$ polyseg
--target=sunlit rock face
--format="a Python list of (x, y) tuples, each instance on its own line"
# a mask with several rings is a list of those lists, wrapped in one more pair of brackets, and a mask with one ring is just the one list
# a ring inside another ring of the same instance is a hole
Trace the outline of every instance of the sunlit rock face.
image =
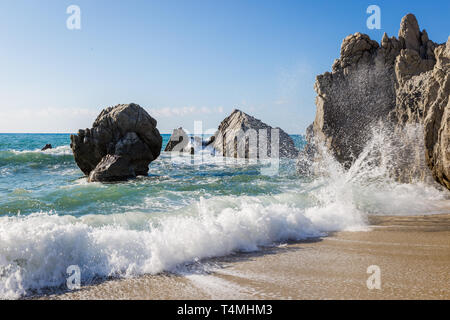
[[(449, 43), (439, 45), (430, 40), (426, 31), (421, 31), (414, 15), (408, 14), (402, 20), (397, 38), (384, 35), (380, 44), (364, 34), (356, 33), (345, 38), (341, 47), (341, 57), (334, 62), (331, 71), (317, 77), (315, 85), (317, 114), (312, 127), (308, 134), (309, 146), (319, 143), (326, 146), (340, 163), (349, 168), (360, 155), (373, 135), (373, 129), (382, 125), (391, 141), (393, 153), (398, 145), (398, 164), (394, 174), (397, 179), (403, 181), (410, 181), (418, 178), (424, 180), (433, 175), (436, 181), (449, 188), (448, 155), (449, 136), (448, 129), (448, 107), (449, 85), (448, 77)], [(411, 126), (416, 128), (412, 134)]]
[[(267, 124), (239, 110), (235, 109), (231, 114), (220, 123), (218, 130), (210, 141), (217, 154), (229, 157), (242, 158), (265, 158), (269, 157), (276, 158), (296, 158), (298, 155), (298, 150), (295, 146), (294, 142), (290, 136), (280, 128), (273, 128)], [(272, 153), (272, 144), (277, 148)]]

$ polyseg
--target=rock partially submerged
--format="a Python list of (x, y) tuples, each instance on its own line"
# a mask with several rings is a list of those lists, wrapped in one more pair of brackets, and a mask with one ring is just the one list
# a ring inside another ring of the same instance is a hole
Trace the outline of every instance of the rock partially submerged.
[[(399, 148), (392, 151), (397, 153), (398, 162), (395, 174), (398, 180), (406, 182), (416, 178), (426, 179), (430, 174), (427, 164), (436, 180), (449, 188), (450, 159), (449, 150), (449, 75), (449, 51), (450, 43), (439, 45), (430, 40), (426, 31), (421, 31), (414, 15), (408, 14), (402, 19), (398, 39), (384, 34), (380, 45), (365, 34), (356, 33), (345, 38), (342, 44), (340, 58), (335, 61), (330, 72), (317, 76), (315, 85), (317, 113), (312, 129), (308, 136), (310, 151), (315, 143), (323, 144), (328, 148), (339, 162), (348, 168), (361, 153), (372, 135), (372, 129), (382, 121)], [(411, 136), (405, 132), (408, 125), (416, 125), (423, 128), (423, 132)]]
[(173, 152), (190, 153), (191, 155), (195, 154), (196, 150), (203, 150), (213, 142), (214, 142), (214, 136), (205, 141), (200, 137), (196, 136), (190, 137), (181, 127), (177, 129), (174, 129), (169, 141), (166, 146), (164, 151), (169, 152)]
[(187, 134), (183, 129), (181, 126), (180, 128), (176, 129), (174, 129), (169, 141), (166, 146), (164, 151), (167, 152), (171, 152), (175, 151), (182, 152), (187, 152), (193, 154), (194, 152), (193, 148), (190, 145), (190, 138)]
[(148, 165), (159, 156), (162, 145), (162, 138), (156, 126), (158, 122), (153, 118), (139, 105), (131, 103), (107, 108), (102, 111), (93, 124), (92, 129), (80, 130), (77, 135), (71, 135), (71, 145), (77, 165), (89, 177), (89, 181), (120, 181), (141, 175), (148, 175)]
[(338, 161), (348, 166), (358, 157), (371, 135), (370, 129), (381, 120), (386, 120), (396, 107), (397, 91), (397, 83), (402, 79), (430, 69), (434, 64), (435, 60), (433, 49), (437, 45), (429, 40), (425, 30), (420, 33), (416, 18), (410, 13), (402, 19), (398, 41), (395, 37), (389, 38), (385, 33), (380, 44), (370, 39), (368, 35), (357, 33), (347, 36), (343, 41), (341, 49), (341, 57), (335, 61), (330, 72), (317, 76), (315, 87), (317, 94), (316, 102), (317, 110), (313, 128), (314, 137), (325, 143), (328, 148), (332, 150)]
[(47, 144), (40, 150), (43, 151), (48, 150), (53, 148), (51, 144)]
[[(235, 109), (228, 117), (223, 120), (219, 126), (218, 130), (213, 137), (208, 143), (212, 145), (218, 154), (229, 157), (242, 158), (265, 158), (269, 157), (284, 158), (297, 158), (298, 152), (291, 137), (280, 128), (274, 128), (251, 116), (239, 110)], [(272, 150), (272, 143), (277, 146), (277, 150)]]

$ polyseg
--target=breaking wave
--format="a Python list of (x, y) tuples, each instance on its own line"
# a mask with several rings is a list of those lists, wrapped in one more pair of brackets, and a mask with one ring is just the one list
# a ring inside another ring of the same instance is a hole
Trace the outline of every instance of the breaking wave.
[[(347, 230), (368, 230), (368, 217), (374, 214), (390, 214), (405, 215), (443, 213), (450, 212), (448, 192), (441, 190), (435, 185), (417, 181), (398, 183), (390, 174), (391, 161), (380, 161), (389, 153), (379, 152), (387, 146), (384, 136), (375, 134), (351, 169), (346, 170), (324, 151), (319, 167), (322, 173), (317, 177), (297, 177), (293, 162), (282, 163), (282, 174), (268, 179), (260, 174), (261, 167), (246, 163), (226, 164), (216, 161), (209, 153), (201, 154), (209, 160), (202, 164), (192, 164), (189, 156), (175, 160), (164, 154), (151, 165), (154, 177), (129, 183), (108, 185), (94, 184), (85, 185), (71, 180), (55, 187), (50, 195), (44, 193), (41, 200), (58, 202), (62, 197), (71, 204), (70, 210), (84, 212), (86, 202), (91, 202), (90, 213), (70, 214), (63, 212), (65, 205), (52, 210), (35, 211), (25, 215), (17, 214), (0, 215), (0, 298), (19, 298), (25, 295), (45, 292), (49, 288), (65, 288), (67, 268), (72, 265), (80, 266), (83, 285), (98, 278), (115, 277), (127, 277), (175, 270), (179, 267), (202, 259), (226, 255), (240, 251), (253, 251), (262, 246), (268, 246), (288, 241), (326, 236), (328, 232)], [(0, 151), (0, 161), (16, 161), (18, 156), (46, 161), (55, 158), (66, 162), (68, 146), (49, 152), (35, 151)], [(113, 195), (107, 200), (87, 197), (99, 192)], [(22, 190), (13, 197), (28, 197), (27, 190)], [(113, 202), (116, 207), (107, 207)]]
[(73, 154), (69, 146), (62, 146), (42, 151), (40, 149), (19, 151), (15, 150), (6, 150), (0, 151), (0, 167), (4, 166), (23, 165), (31, 165), (36, 164), (44, 166), (58, 163), (62, 163), (73, 160)]

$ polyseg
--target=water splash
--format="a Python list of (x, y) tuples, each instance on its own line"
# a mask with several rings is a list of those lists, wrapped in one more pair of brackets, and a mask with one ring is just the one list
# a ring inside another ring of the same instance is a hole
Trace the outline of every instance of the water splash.
[[(326, 236), (327, 232), (346, 230), (367, 230), (368, 216), (372, 214), (425, 214), (449, 212), (448, 192), (423, 182), (399, 183), (392, 173), (394, 144), (389, 143), (383, 130), (378, 130), (348, 171), (323, 149), (321, 161), (313, 164), (321, 174), (314, 178), (296, 176), (293, 162), (283, 162), (279, 176), (267, 177), (260, 175), (260, 165), (243, 161), (226, 162), (207, 153), (193, 157), (203, 156), (206, 161), (192, 163), (190, 154), (175, 161), (165, 153), (152, 164), (152, 176), (124, 183), (107, 185), (83, 183), (72, 159), (65, 168), (76, 171), (66, 176), (44, 175), (42, 169), (37, 179), (59, 179), (56, 184), (38, 182), (29, 186), (17, 179), (27, 176), (12, 175), (16, 184), (13, 190), (0, 184), (0, 192), (5, 192), (10, 202), (0, 202), (1, 209), (14, 205), (22, 214), (0, 215), (0, 298), (17, 298), (27, 294), (43, 292), (49, 287), (63, 287), (66, 280), (66, 268), (71, 265), (80, 265), (83, 285), (97, 278), (113, 276), (126, 277), (169, 270), (206, 258), (225, 255), (238, 251), (252, 251), (264, 246), (287, 241)], [(14, 157), (35, 155), (46, 161), (53, 158), (65, 161), (67, 147), (54, 154), (39, 151), (14, 153)], [(13, 167), (21, 165), (18, 161)]]

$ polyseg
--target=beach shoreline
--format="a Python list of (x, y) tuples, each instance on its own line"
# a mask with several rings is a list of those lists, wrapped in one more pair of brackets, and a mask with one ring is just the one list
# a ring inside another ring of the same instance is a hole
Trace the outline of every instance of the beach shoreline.
[[(83, 287), (79, 290), (37, 297), (37, 299), (148, 299), (152, 300), (173, 299), (383, 299), (450, 299), (450, 293), (448, 285), (450, 277), (450, 214), (417, 216), (370, 216), (370, 231), (344, 232), (333, 233), (326, 237), (265, 248), (257, 252), (245, 253), (238, 253), (224, 257), (209, 259), (182, 267), (179, 272), (142, 276), (129, 279), (115, 279)], [(380, 267), (381, 289), (368, 289), (366, 282), (371, 275), (367, 273), (367, 268), (372, 265)]]

